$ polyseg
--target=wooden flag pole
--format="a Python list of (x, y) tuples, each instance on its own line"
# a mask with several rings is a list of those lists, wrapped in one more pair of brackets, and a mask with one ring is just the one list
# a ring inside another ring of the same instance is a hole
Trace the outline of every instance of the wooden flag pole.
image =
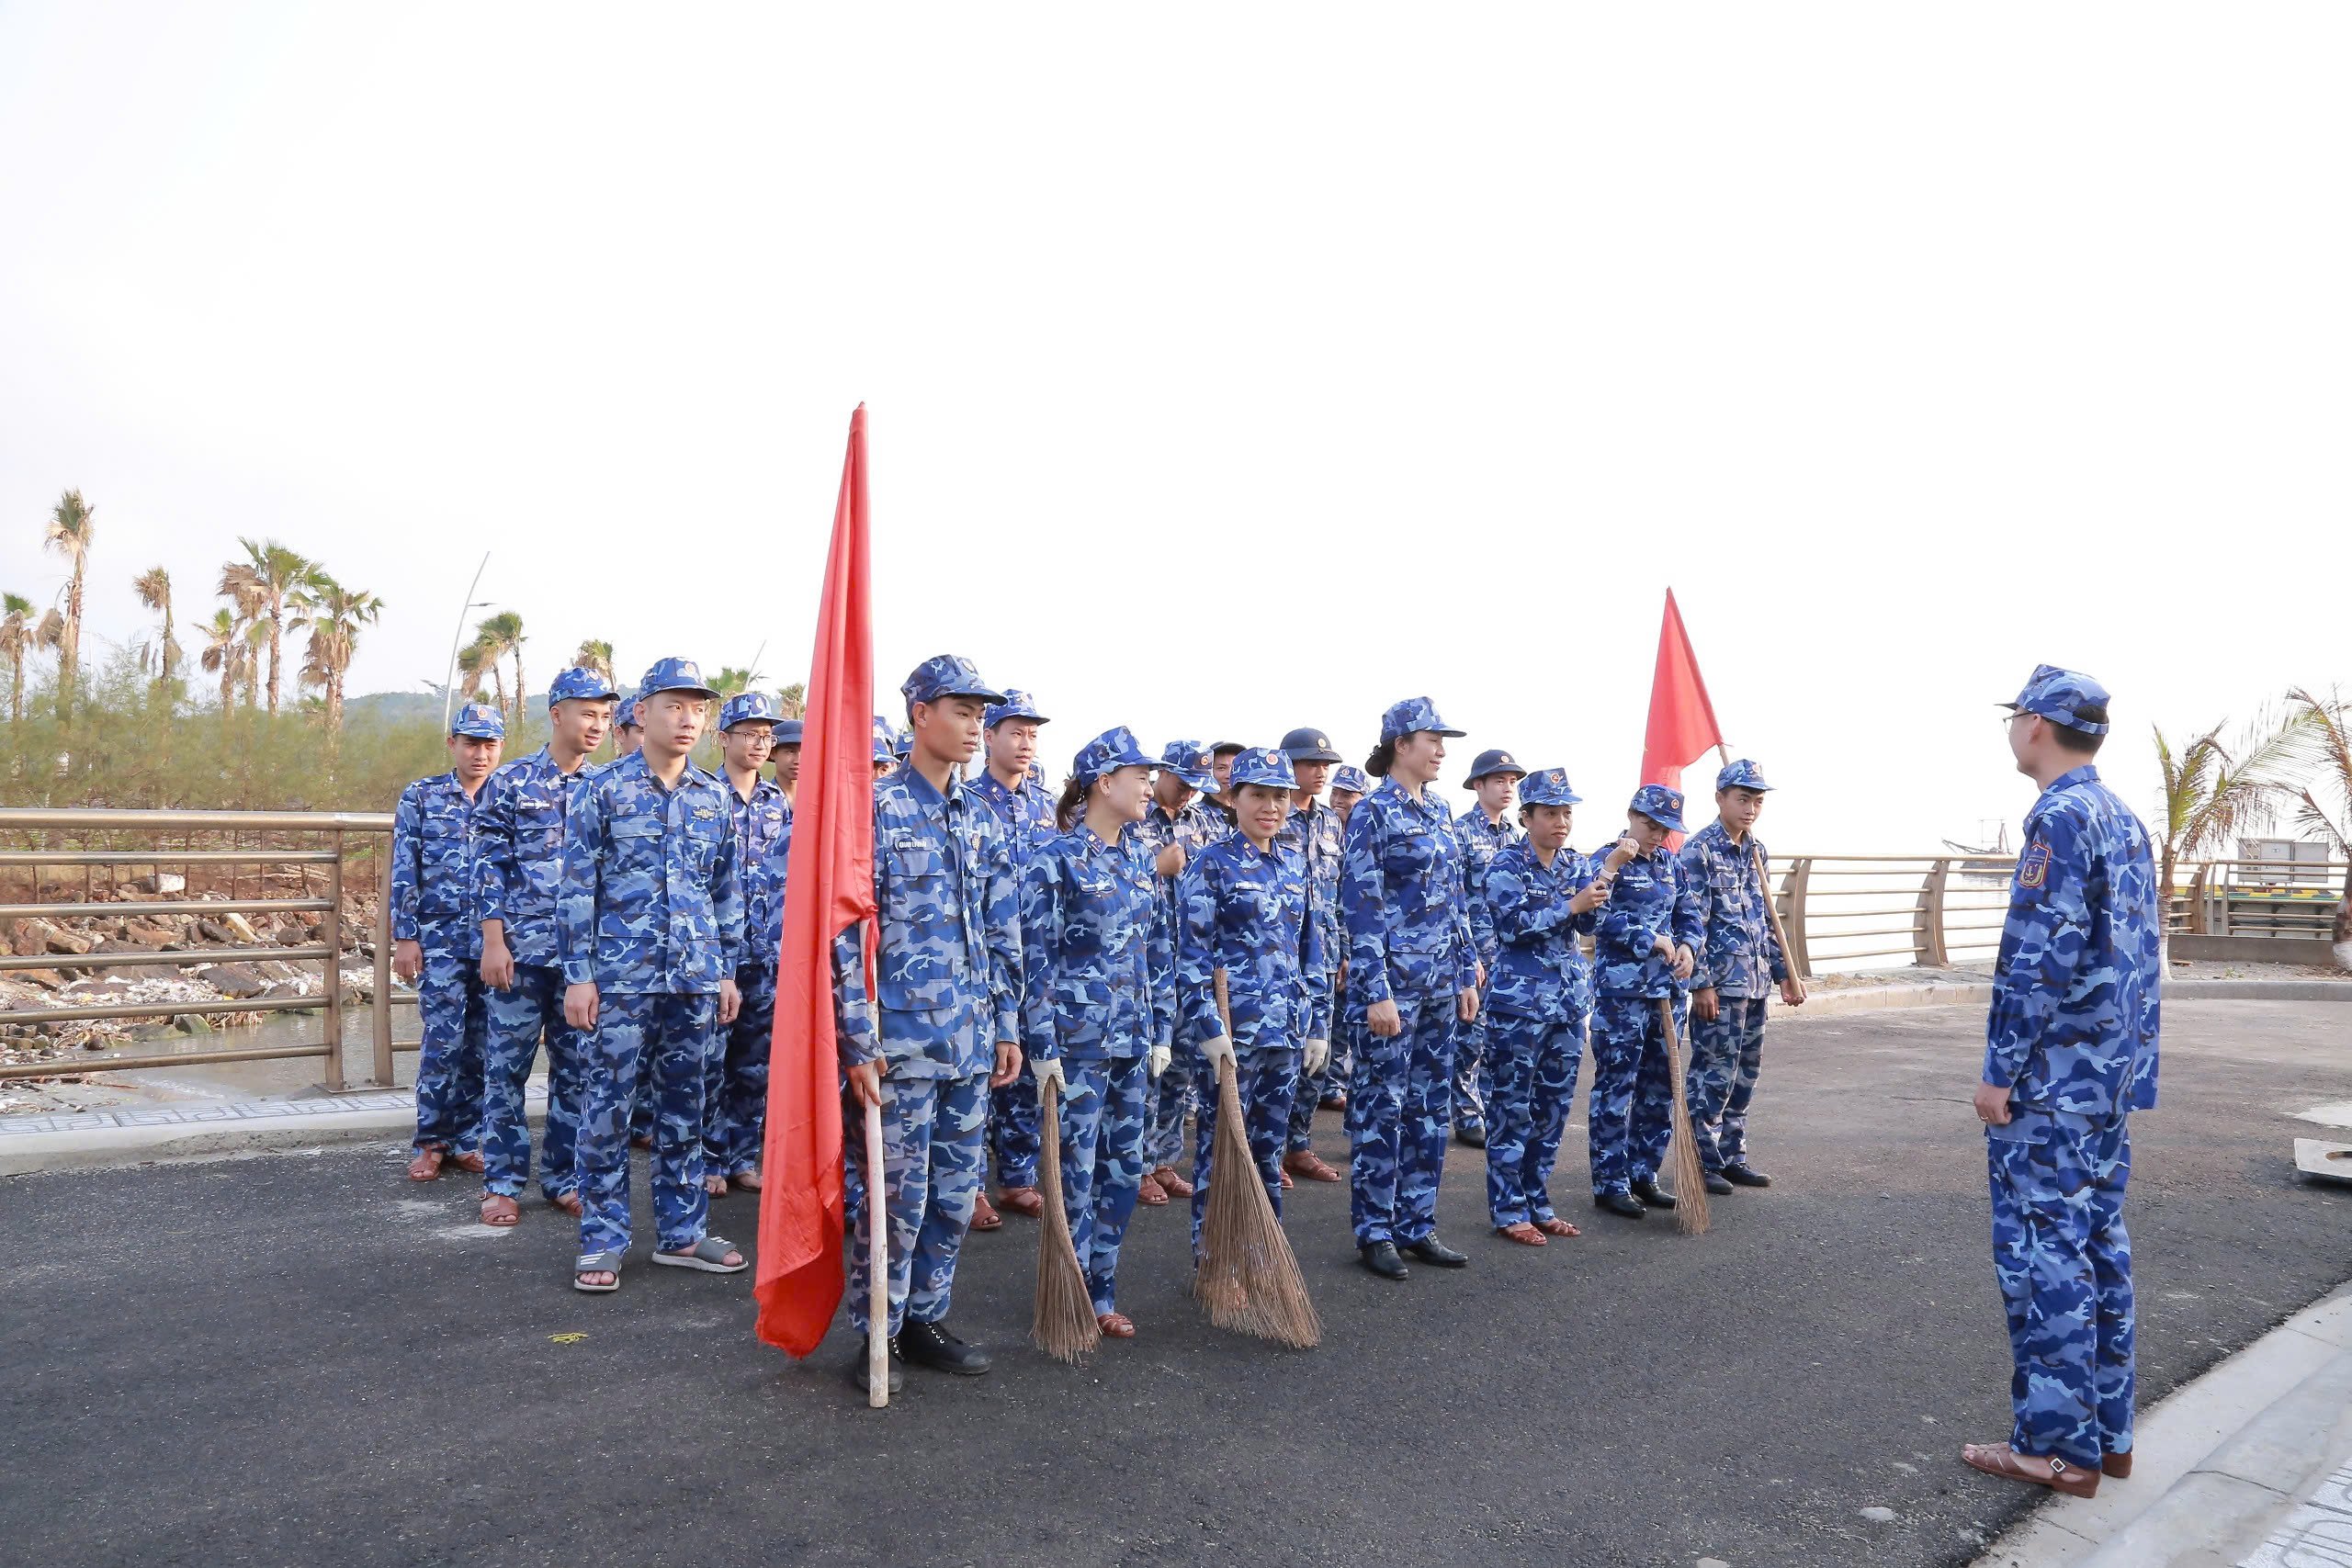
[(870, 1224), (869, 1246), (868, 1380), (869, 1407), (881, 1408), (888, 1404), (888, 1282), (887, 1241), (888, 1212), (881, 1113), (878, 1102), (865, 1105), (865, 1194)]

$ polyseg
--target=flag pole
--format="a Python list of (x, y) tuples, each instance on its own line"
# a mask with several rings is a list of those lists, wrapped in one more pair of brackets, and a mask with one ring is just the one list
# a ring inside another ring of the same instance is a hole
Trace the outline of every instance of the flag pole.
[(881, 1409), (888, 1404), (888, 1282), (886, 1234), (887, 1213), (882, 1122), (879, 1103), (868, 1103), (865, 1109), (865, 1164), (869, 1225), (868, 1406)]

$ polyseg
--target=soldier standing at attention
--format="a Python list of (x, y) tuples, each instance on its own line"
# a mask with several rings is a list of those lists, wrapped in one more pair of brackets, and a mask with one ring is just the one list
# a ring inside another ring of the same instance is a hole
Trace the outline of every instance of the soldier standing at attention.
[(574, 1029), (596, 1031), (596, 1050), (577, 1155), (582, 1215), (574, 1288), (594, 1293), (616, 1291), (630, 1238), (629, 1103), (641, 1076), (653, 1108), (652, 1198), (658, 1234), (655, 1263), (729, 1274), (748, 1266), (741, 1251), (706, 1231), (708, 1198), (704, 1187), (705, 1073), (720, 1028), (735, 1021), (741, 1000), (734, 979), (745, 937), (741, 883), (726, 785), (687, 761), (716, 695), (691, 660), (657, 660), (641, 683), (637, 706), (644, 739), (640, 750), (590, 777), (572, 801), (567, 823), (560, 924), (567, 1021)]
[[(1171, 946), (1176, 919), (1175, 887), (1183, 869), (1198, 852), (1230, 831), (1230, 818), (1212, 803), (1218, 789), (1212, 750), (1196, 741), (1178, 740), (1165, 747), (1150, 803), (1137, 830), (1140, 840), (1152, 852)], [(1177, 1168), (1178, 1160), (1189, 1161), (1184, 1137), (1184, 1123), (1193, 1106), (1194, 1061), (1189, 1049), (1179, 1060), (1171, 1040), (1153, 1043), (1148, 1094), (1145, 1157), (1148, 1168), (1136, 1201), (1147, 1206), (1163, 1206), (1170, 1197), (1190, 1198), (1193, 1186)]]
[[(1515, 787), (1525, 773), (1507, 750), (1488, 750), (1478, 754), (1464, 787), (1476, 792), (1477, 799), (1456, 817), (1456, 829), (1464, 848), (1472, 926), (1482, 971), (1490, 980), (1495, 962), (1495, 939), (1484, 901), (1486, 870), (1497, 853), (1521, 837), (1510, 816)], [(1453, 1136), (1467, 1146), (1483, 1147), (1487, 1135), (1479, 1087), (1479, 1072), (1487, 1026), (1482, 998), (1481, 1015), (1458, 1028), (1454, 1043), (1451, 1112)]]
[(495, 773), (482, 795), (474, 883), (475, 912), (480, 924), (489, 1034), (484, 1105), (485, 1194), (481, 1220), (492, 1227), (519, 1224), (518, 1200), (530, 1178), (531, 1148), (524, 1094), (530, 1068), (544, 1042), (548, 1063), (548, 1095), (540, 1173), (541, 1190), (550, 1203), (577, 1217), (576, 1144), (589, 1071), (590, 1042), (566, 1021), (557, 918), (569, 800), (587, 776), (586, 759), (602, 744), (616, 693), (611, 682), (595, 670), (563, 670), (548, 687), (550, 740), (540, 750)]
[(446, 1159), (469, 1171), (482, 1172), (481, 1134), (484, 1066), (489, 1029), (485, 996), (479, 966), (481, 946), (471, 886), (478, 803), (503, 750), (503, 720), (494, 708), (470, 702), (457, 710), (447, 743), (453, 764), (451, 773), (413, 782), (402, 791), (396, 811), (390, 891), (394, 973), (416, 987), (424, 1039), (413, 1089), (418, 1120), (408, 1179), (422, 1181), (436, 1179)]
[(1751, 831), (1770, 787), (1754, 761), (1743, 759), (1724, 765), (1715, 782), (1719, 818), (1689, 839), (1679, 852), (1685, 876), (1701, 903), (1705, 934), (1690, 985), (1690, 1055), (1686, 1084), (1687, 1103), (1710, 1194), (1728, 1194), (1735, 1187), (1769, 1188), (1771, 1179), (1747, 1163), (1747, 1120), (1758, 1076), (1768, 998), (1774, 984), (1787, 1006), (1803, 1005), (1806, 987), (1791, 974), (1766, 907), (1770, 896), (1759, 867), (1766, 863), (1764, 848)]
[(1206, 803), (1222, 820), (1227, 829), (1230, 830), (1236, 819), (1231, 801), (1229, 778), (1235, 758), (1247, 748), (1241, 742), (1227, 740), (1215, 743), (1211, 750), (1211, 771), (1217, 788), (1206, 795)]
[(803, 742), (804, 720), (782, 717), (774, 726), (771, 752), (775, 781), (784, 798), (786, 819), (790, 818), (797, 797), (797, 786)]
[[(867, 1235), (866, 1205), (879, 1198), (888, 1215), (888, 1318), (895, 1351), (920, 1366), (967, 1376), (987, 1372), (991, 1358), (946, 1328), (956, 1264), (979, 1194), (990, 1088), (1009, 1084), (1021, 1066), (1018, 985), (1022, 976), (1018, 890), (1003, 826), (954, 776), (978, 750), (986, 708), (1004, 699), (967, 660), (943, 654), (925, 660), (902, 684), (914, 736), (910, 764), (876, 784), (874, 856), (877, 933), (873, 1034), (845, 1036), (842, 1046), (854, 1127), (863, 1123), (864, 1105), (882, 1106), (886, 1168), (859, 1173), (850, 1189), (850, 1235)], [(853, 1325), (866, 1323), (871, 1289), (867, 1247), (852, 1247), (847, 1299)], [(861, 1343), (845, 1371), (855, 1387), (867, 1388), (867, 1355)], [(862, 1162), (863, 1139), (849, 1140)]]
[[(1334, 969), (1332, 1051), (1322, 1076), (1319, 1109), (1344, 1112), (1347, 1103), (1346, 1086), (1351, 1076), (1358, 1021), (1351, 1019), (1344, 1001), (1348, 948), (1343, 923), (1339, 926), (1339, 940), (1332, 950)], [(1344, 864), (1344, 835), (1355, 806), (1372, 789), (1371, 782), (1359, 767), (1340, 764), (1332, 773), (1329, 798), (1342, 837)]]
[[(1328, 1060), (1330, 998), (1326, 931), (1317, 884), (1301, 852), (1281, 837), (1294, 792), (1303, 787), (1284, 750), (1250, 750), (1238, 754), (1229, 773), (1237, 829), (1195, 858), (1179, 885), (1181, 1034), (1201, 1056), (1203, 1082), (1194, 1154), (1192, 1236), (1195, 1259), (1200, 1258), (1219, 1101), (1219, 1064), (1232, 1061), (1251, 1156), (1277, 1215), (1282, 1212), (1282, 1164), (1302, 1071), (1317, 1073)], [(1289, 737), (1304, 747), (1325, 743), (1309, 730)], [(1216, 992), (1220, 976), (1227, 987), (1224, 1009)]]
[(876, 784), (899, 770), (898, 730), (887, 718), (876, 715), (874, 721), (872, 761), (873, 776)]
[[(728, 698), (719, 711), (722, 761), (739, 877), (743, 887), (747, 932), (763, 940), (746, 942), (734, 973), (740, 1009), (714, 1043), (705, 1079), (705, 1189), (711, 1196), (724, 1196), (732, 1183), (757, 1191), (779, 961), (781, 919), (771, 922), (763, 901), (773, 888), (767, 874), (776, 846), (787, 835), (791, 810), (781, 786), (762, 775), (780, 715), (775, 699), (764, 692), (747, 691)], [(764, 940), (773, 923), (776, 940)]]
[(1984, 1063), (1973, 1101), (1987, 1137), (1995, 1267), (2011, 1336), (2013, 1427), (2007, 1442), (1965, 1446), (1963, 1461), (1988, 1473), (2089, 1497), (2105, 1476), (2131, 1474), (2135, 1397), (2134, 1307), (2130, 1245), (2121, 1213), (2131, 1163), (2128, 1113), (2156, 1104), (2163, 907), (2145, 828), (2101, 781), (2092, 761), (2109, 728), (2109, 693), (2085, 674), (2038, 666), (2012, 707), (2007, 738), (2018, 768), (2041, 788), (2024, 825), (2010, 905), (1999, 948)]
[(1487, 1053), (1482, 1074), (1488, 1123), (1487, 1182), (1490, 1218), (1498, 1232), (1524, 1246), (1544, 1246), (1551, 1236), (1575, 1237), (1578, 1227), (1556, 1216), (1548, 1190), (1584, 1047), (1592, 995), (1590, 967), (1577, 939), (1595, 929), (1595, 912), (1609, 896), (1600, 863), (1567, 848), (1577, 797), (1562, 769), (1548, 769), (1525, 778), (1520, 814), (1528, 828), (1524, 838), (1498, 852), (1487, 870), (1485, 898), (1498, 953), (1486, 996)]
[(1656, 1175), (1670, 1145), (1672, 1084), (1668, 1043), (1657, 1003), (1669, 1000), (1679, 1027), (1687, 1006), (1680, 988), (1696, 966), (1695, 950), (1703, 938), (1700, 901), (1682, 875), (1679, 861), (1663, 846), (1668, 833), (1683, 831), (1681, 792), (1657, 784), (1644, 784), (1631, 799), (1626, 834), (1605, 858), (1601, 874), (1611, 879), (1611, 896), (1596, 927), (1597, 1001), (1591, 1029), (1594, 1072), (1587, 1122), (1595, 1206), (1627, 1218), (1644, 1219), (1648, 1207), (1672, 1209), (1677, 1198), (1657, 1187)]
[(643, 731), (637, 715), (636, 698), (630, 695), (623, 695), (616, 705), (612, 729), (616, 750), (615, 761), (636, 753), (640, 748)]
[[(984, 717), (986, 765), (969, 787), (970, 793), (997, 814), (1005, 828), (1016, 879), (1024, 871), (1039, 845), (1058, 834), (1053, 795), (1034, 777), (1039, 728), (1049, 720), (1038, 711), (1030, 693), (1008, 687), (1005, 701), (989, 706)], [(1010, 1084), (991, 1091), (989, 1141), (996, 1162), (1000, 1201), (1007, 1209), (1033, 1219), (1043, 1212), (1043, 1198), (1035, 1189), (1042, 1142), (1037, 1086), (1029, 1065)], [(1002, 1221), (984, 1192), (978, 1199), (973, 1230), (996, 1230)]]
[(1142, 1177), (1148, 1057), (1174, 1026), (1171, 934), (1148, 850), (1133, 829), (1148, 807), (1154, 763), (1129, 730), (1117, 727), (1091, 740), (1076, 757), (1058, 815), (1075, 814), (1074, 826), (1038, 848), (1021, 881), (1024, 1034), (1036, 1074), (1058, 1084), (1061, 1168), (1067, 1218), (1102, 1333), (1112, 1337), (1134, 1337), (1134, 1322), (1116, 1309), (1116, 1273), (1120, 1250)]
[[(1284, 735), (1281, 750), (1295, 778), (1289, 813), (1277, 832), (1282, 843), (1300, 854), (1311, 886), (1314, 917), (1321, 928), (1317, 937), (1328, 969), (1326, 1018), (1315, 1032), (1324, 1049), (1305, 1064), (1294, 1092), (1277, 1185), (1288, 1188), (1292, 1178), (1334, 1183), (1345, 1179), (1312, 1148), (1313, 1117), (1325, 1097), (1325, 1085), (1331, 1081), (1330, 1038), (1346, 942), (1340, 915), (1340, 883), (1344, 853), (1344, 826), (1339, 812), (1318, 799), (1340, 758), (1324, 731), (1302, 727)], [(1202, 1093), (1204, 1108), (1215, 1100), (1212, 1092)]]
[(1469, 1258), (1435, 1236), (1435, 1209), (1446, 1141), (1453, 1027), (1476, 1018), (1480, 977), (1467, 910), (1463, 853), (1451, 816), (1429, 792), (1443, 761), (1445, 739), (1464, 733), (1445, 726), (1428, 697), (1394, 704), (1383, 716), (1380, 741), (1365, 769), (1386, 782), (1357, 806), (1349, 822), (1342, 886), (1343, 917), (1350, 940), (1348, 1009), (1363, 1020), (1347, 1115), (1351, 1141), (1351, 1218), (1362, 1263), (1378, 1277), (1402, 1280), (1408, 1274), (1399, 1248), (1440, 1268), (1465, 1268)]

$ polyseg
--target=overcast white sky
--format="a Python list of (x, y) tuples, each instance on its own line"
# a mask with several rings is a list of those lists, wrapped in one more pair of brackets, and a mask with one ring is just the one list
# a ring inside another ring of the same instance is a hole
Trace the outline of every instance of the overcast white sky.
[(1572, 771), (1593, 842), (1634, 783), (1663, 589), (1675, 587), (1729, 739), (1782, 786), (1763, 829), (1781, 850), (1927, 848), (2024, 809), (1993, 709), (2040, 660), (2087, 668), (2117, 693), (2109, 773), (2144, 811), (2154, 786), (2146, 731), (2243, 716), (2291, 683), (2352, 681), (2346, 635), (2352, 15), (2341, 6), (1011, 7), (143, 6), (0, 6), (0, 584), (47, 604), (62, 580), (40, 524), (67, 485), (96, 506), (92, 634), (128, 641), (141, 626), (130, 579), (160, 561), (196, 620), (236, 534), (278, 536), (389, 604), (357, 657), (355, 692), (438, 680), (468, 578), (490, 548), (482, 596), (525, 615), (534, 687), (586, 636), (613, 639), (627, 672), (666, 652), (801, 674), (850, 410), (871, 405), (880, 688), (932, 651), (963, 651), (1047, 707), (1050, 767), (1101, 728), (1264, 742), (1312, 723), (1360, 755), (1387, 702), (1427, 692), (1459, 727), (1449, 781), (1487, 744)]

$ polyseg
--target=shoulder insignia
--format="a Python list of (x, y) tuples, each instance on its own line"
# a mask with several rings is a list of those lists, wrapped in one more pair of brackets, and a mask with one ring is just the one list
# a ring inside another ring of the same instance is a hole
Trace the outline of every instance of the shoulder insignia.
[(2017, 874), (2018, 886), (2022, 888), (2041, 889), (2045, 886), (2052, 857), (2049, 846), (2044, 842), (2037, 841), (2029, 846), (2019, 859)]

